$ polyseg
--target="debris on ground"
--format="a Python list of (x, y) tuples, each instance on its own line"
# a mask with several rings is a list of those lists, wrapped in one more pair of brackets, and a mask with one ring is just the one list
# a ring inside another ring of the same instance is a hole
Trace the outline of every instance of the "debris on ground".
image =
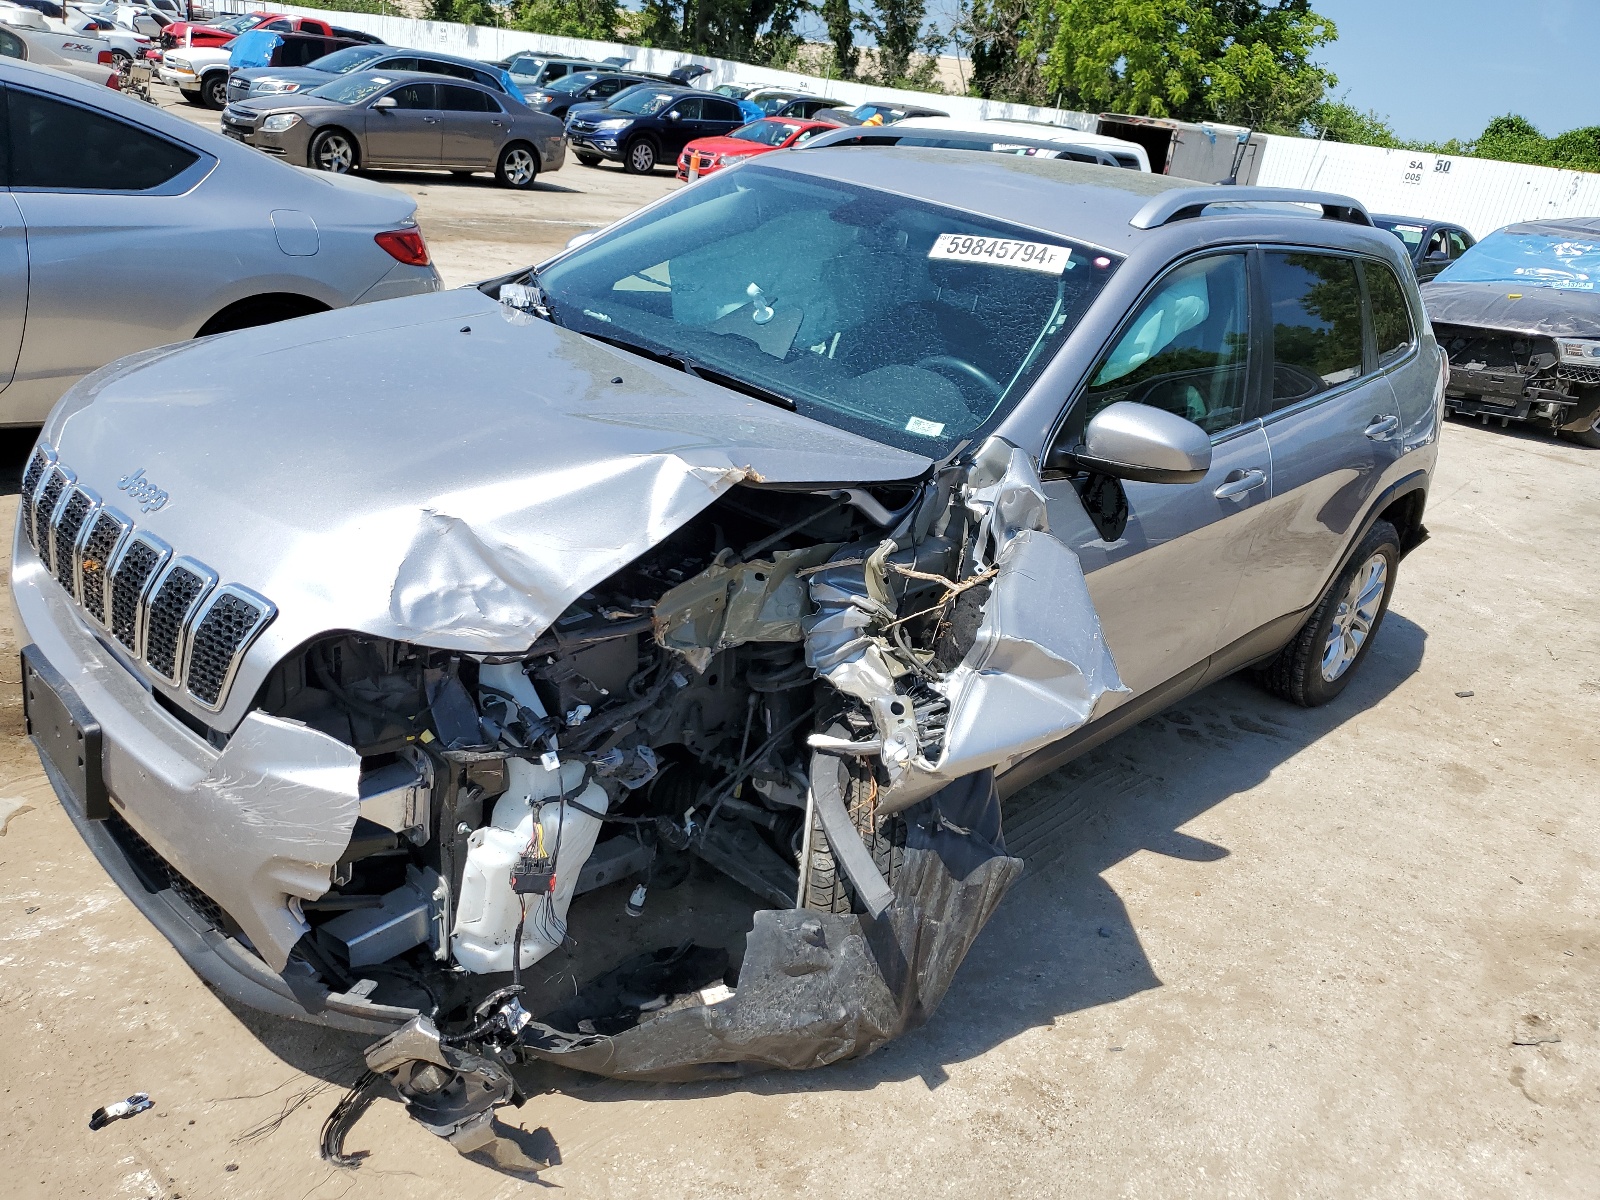
[(140, 1092), (129, 1096), (125, 1100), (117, 1101), (95, 1110), (90, 1119), (88, 1127), (92, 1130), (98, 1130), (117, 1120), (127, 1118), (152, 1108), (153, 1102), (148, 1094)]
[(12, 819), (22, 814), (33, 810), (33, 806), (25, 801), (20, 799), (9, 797), (0, 797), (0, 836), (4, 836)]

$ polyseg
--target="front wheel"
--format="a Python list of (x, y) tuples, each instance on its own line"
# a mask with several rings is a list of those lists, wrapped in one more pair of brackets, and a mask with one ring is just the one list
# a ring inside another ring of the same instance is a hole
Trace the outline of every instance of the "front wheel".
[[(877, 810), (878, 786), (866, 768), (852, 764), (844, 794), (846, 807), (878, 869), (892, 887), (902, 867), (906, 836), (906, 824), (902, 813), (883, 817)], [(804, 890), (800, 906), (816, 911), (839, 913), (863, 911), (852, 885), (833, 853), (818, 815), (813, 809), (811, 815)]]
[(1284, 699), (1307, 708), (1329, 703), (1342, 692), (1371, 647), (1389, 605), (1400, 554), (1398, 532), (1389, 521), (1379, 520), (1362, 540), (1324, 599), (1320, 602), (1292, 641), (1256, 675), (1267, 689)]
[(1570, 428), (1561, 430), (1562, 436), (1572, 441), (1591, 448), (1600, 448), (1600, 407), (1591, 416), (1587, 427), (1574, 429)]
[(201, 101), (205, 107), (215, 110), (222, 110), (226, 105), (226, 95), (227, 79), (226, 75), (219, 72), (205, 78), (201, 85)]
[(331, 129), (321, 131), (313, 138), (309, 150), (309, 165), (316, 169), (336, 174), (347, 174), (355, 169), (358, 159), (358, 153), (353, 137), (342, 130)]
[(500, 155), (496, 169), (496, 179), (503, 186), (521, 190), (533, 187), (538, 171), (538, 161), (534, 151), (524, 143), (513, 143), (505, 148)]
[(601, 156), (595, 154), (583, 152), (577, 152), (575, 156), (578, 162), (583, 166), (591, 168), (598, 167), (602, 160)]
[(641, 137), (629, 146), (625, 155), (624, 168), (629, 173), (642, 175), (649, 174), (654, 170), (657, 159), (656, 147), (648, 140)]

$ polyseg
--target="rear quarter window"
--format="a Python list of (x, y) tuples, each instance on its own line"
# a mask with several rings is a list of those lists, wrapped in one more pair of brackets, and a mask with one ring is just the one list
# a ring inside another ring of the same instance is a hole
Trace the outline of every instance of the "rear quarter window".
[(6, 90), (6, 109), (11, 155), (9, 183), (11, 187), (47, 190), (110, 191), (146, 191), (165, 184), (198, 161), (198, 153), (101, 113), (13, 87)]
[(1391, 269), (1385, 264), (1369, 260), (1364, 265), (1372, 313), (1372, 319), (1380, 366), (1387, 366), (1405, 355), (1415, 343), (1416, 338), (1403, 288)]

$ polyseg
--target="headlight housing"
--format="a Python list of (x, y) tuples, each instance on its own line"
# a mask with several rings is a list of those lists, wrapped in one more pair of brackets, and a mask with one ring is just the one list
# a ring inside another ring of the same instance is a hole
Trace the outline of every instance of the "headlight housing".
[(179, 58), (167, 58), (166, 65), (172, 69), (193, 74), (193, 69), (191, 64), (188, 59)]
[(1561, 361), (1565, 363), (1581, 363), (1592, 366), (1600, 366), (1600, 340), (1563, 338), (1556, 338)]
[(596, 131), (613, 130), (619, 130), (631, 124), (631, 119), (625, 118), (617, 118), (600, 121), (596, 126)]
[(270, 133), (281, 133), (288, 130), (300, 122), (301, 118), (297, 114), (291, 113), (270, 114), (263, 122), (260, 127), (261, 132)]

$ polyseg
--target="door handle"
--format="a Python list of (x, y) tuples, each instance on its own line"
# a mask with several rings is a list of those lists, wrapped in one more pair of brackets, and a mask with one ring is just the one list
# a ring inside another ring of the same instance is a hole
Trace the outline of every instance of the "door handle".
[(439, 123), (439, 118), (425, 116), (422, 119), (424, 123), (434, 124)]
[(1399, 419), (1397, 415), (1389, 414), (1374, 417), (1371, 423), (1365, 428), (1364, 432), (1367, 437), (1374, 440), (1384, 440), (1399, 427)]
[(1240, 497), (1257, 488), (1266, 485), (1266, 474), (1260, 469), (1241, 470), (1232, 471), (1220, 486), (1215, 489), (1214, 496), (1219, 499), (1231, 499)]

